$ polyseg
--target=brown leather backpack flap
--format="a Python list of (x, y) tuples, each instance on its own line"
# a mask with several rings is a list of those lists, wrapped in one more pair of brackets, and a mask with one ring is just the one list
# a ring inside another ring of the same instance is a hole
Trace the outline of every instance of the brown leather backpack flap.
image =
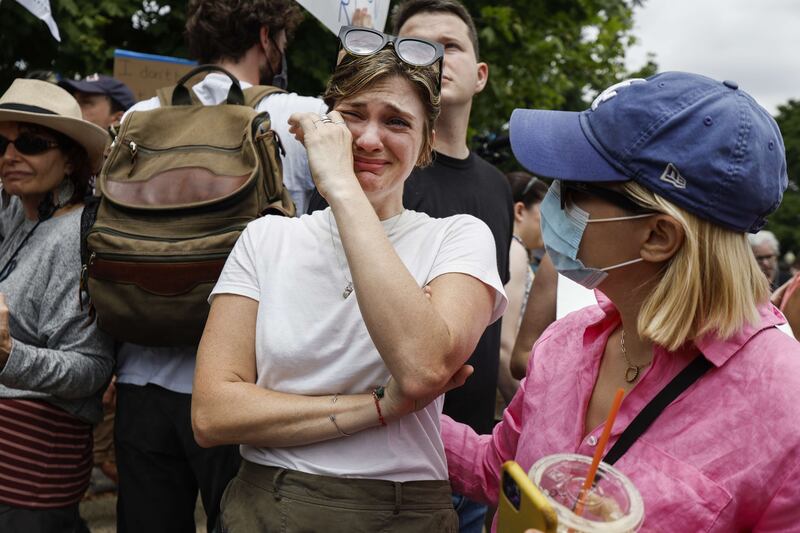
[(224, 258), (202, 261), (160, 263), (112, 261), (96, 258), (89, 267), (89, 277), (115, 283), (135, 285), (146, 292), (161, 296), (174, 296), (186, 293), (203, 283), (214, 283), (218, 279), (226, 260)]
[(105, 186), (105, 194), (113, 201), (120, 204), (142, 207), (173, 208), (204, 204), (225, 198), (235, 193), (245, 185), (250, 177), (249, 173), (237, 176), (219, 175), (206, 168), (200, 167), (184, 167), (171, 169), (158, 173), (143, 181), (106, 181)]

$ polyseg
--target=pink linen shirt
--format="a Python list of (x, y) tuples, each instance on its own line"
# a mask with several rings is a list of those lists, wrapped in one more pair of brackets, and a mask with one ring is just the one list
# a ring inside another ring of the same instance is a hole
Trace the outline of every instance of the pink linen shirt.
[[(701, 351), (715, 365), (712, 369), (671, 404), (615, 465), (632, 480), (643, 496), (646, 516), (641, 531), (699, 532), (704, 531), (800, 531), (800, 343), (773, 327), (786, 321), (771, 304), (760, 307), (760, 324), (748, 327), (727, 341), (708, 335), (674, 353), (656, 346), (653, 362), (623, 401), (609, 440), (607, 452), (637, 413)], [(621, 321), (612, 304), (598, 293), (599, 305), (580, 310), (549, 326), (534, 347), (525, 378), (492, 435), (478, 436), (467, 426), (442, 416), (442, 431), (452, 489), (474, 500), (496, 503), (501, 463), (514, 458), (526, 472), (542, 456), (569, 451), (592, 456), (603, 425), (584, 435), (585, 415), (608, 337)]]

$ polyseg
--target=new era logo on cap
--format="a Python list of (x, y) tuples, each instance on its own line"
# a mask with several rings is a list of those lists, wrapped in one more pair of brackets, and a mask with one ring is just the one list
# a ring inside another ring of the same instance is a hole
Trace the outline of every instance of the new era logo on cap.
[(630, 86), (634, 83), (641, 82), (645, 82), (648, 80), (641, 78), (630, 78), (614, 84), (603, 91), (594, 99), (591, 105), (591, 110), (596, 110), (598, 106), (614, 97), (618, 95), (617, 89)]
[(664, 171), (660, 177), (660, 180), (668, 183), (674, 186), (675, 188), (684, 189), (686, 188), (686, 180), (672, 163), (669, 163)]

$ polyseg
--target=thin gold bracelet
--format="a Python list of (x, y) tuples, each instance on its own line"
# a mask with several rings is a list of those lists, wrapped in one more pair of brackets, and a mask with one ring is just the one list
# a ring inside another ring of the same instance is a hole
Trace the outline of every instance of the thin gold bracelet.
[[(332, 414), (328, 417), (335, 427), (338, 433), (342, 436), (348, 437), (352, 435), (343, 431), (338, 425), (335, 414)], [(333, 396), (332, 400), (332, 404), (335, 404), (338, 398), (339, 394), (338, 393)]]

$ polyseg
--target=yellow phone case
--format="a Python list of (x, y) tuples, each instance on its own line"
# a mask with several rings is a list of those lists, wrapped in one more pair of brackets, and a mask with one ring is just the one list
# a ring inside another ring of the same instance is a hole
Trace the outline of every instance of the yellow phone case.
[(508, 461), (503, 464), (499, 488), (498, 511), (498, 533), (523, 533), (527, 530), (532, 528), (549, 533), (556, 533), (557, 527), (557, 514), (546, 498), (533, 483), (521, 467), (514, 461)]

